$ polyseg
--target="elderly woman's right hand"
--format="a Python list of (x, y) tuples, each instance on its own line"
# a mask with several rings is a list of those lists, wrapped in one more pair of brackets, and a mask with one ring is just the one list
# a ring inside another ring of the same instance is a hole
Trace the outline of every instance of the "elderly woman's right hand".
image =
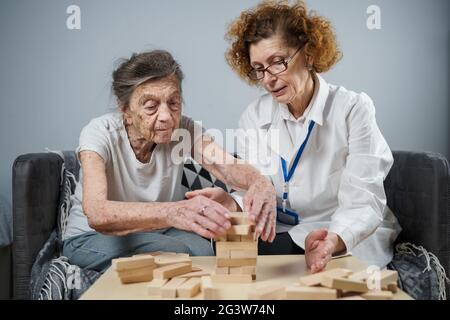
[(231, 227), (229, 212), (227, 209), (218, 203), (204, 196), (200, 195), (193, 198), (179, 202), (174, 215), (169, 216), (170, 224), (175, 228), (194, 232), (206, 238), (213, 238), (217, 236), (226, 234), (226, 230)]

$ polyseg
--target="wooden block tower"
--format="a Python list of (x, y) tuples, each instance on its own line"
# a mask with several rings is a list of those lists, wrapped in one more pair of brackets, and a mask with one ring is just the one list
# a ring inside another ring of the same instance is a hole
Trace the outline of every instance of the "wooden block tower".
[(251, 282), (256, 279), (256, 270), (258, 250), (258, 246), (257, 239), (254, 239), (255, 235), (254, 226), (250, 224), (248, 214), (243, 212), (230, 213), (231, 217), (230, 221), (232, 226), (228, 231), (226, 235), (215, 239), (216, 241), (216, 262), (215, 275), (212, 275), (212, 281), (218, 283), (242, 283)]

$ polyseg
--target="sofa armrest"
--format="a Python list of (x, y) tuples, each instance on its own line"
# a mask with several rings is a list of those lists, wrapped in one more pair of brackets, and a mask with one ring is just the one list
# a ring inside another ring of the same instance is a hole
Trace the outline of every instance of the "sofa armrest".
[(61, 176), (61, 171), (63, 160), (59, 155), (52, 153), (21, 154), (14, 162), (12, 175), (13, 229), (13, 298), (18, 299), (28, 299), (31, 268), (38, 252), (50, 235), (51, 231), (56, 227)]
[(428, 152), (418, 152), (394, 151), (394, 164), (385, 182), (385, 188), (388, 206), (395, 214), (403, 230), (399, 236), (398, 242), (410, 242), (423, 247), (437, 256), (445, 270), (449, 275), (450, 263), (450, 183), (449, 164), (446, 158), (440, 154)]

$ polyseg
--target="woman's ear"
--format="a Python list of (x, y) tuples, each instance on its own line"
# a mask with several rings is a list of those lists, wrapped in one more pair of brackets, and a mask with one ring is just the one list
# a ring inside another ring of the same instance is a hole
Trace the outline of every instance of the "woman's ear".
[(313, 70), (313, 66), (314, 62), (312, 57), (308, 55), (306, 55), (305, 59), (306, 65), (306, 67), (308, 71), (312, 71)]
[(123, 106), (119, 106), (120, 111), (122, 112), (125, 124), (126, 125), (132, 125), (133, 123), (132, 116), (131, 116), (129, 108), (127, 108)]

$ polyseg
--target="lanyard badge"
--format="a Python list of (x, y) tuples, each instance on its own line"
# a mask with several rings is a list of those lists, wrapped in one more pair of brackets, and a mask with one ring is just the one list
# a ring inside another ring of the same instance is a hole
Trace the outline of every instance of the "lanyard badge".
[[(293, 163), (288, 173), (287, 166), (286, 160), (281, 157), (281, 162), (283, 174), (284, 181), (282, 199), (282, 205), (281, 212), (290, 216), (294, 216), (294, 224), (298, 224), (298, 214), (290, 210), (287, 210), (287, 205), (289, 189), (289, 183), (299, 163), (299, 161), (303, 153), (315, 124), (315, 122), (311, 121), (308, 127), (308, 131), (307, 135), (305, 139), (301, 145), (296, 155)], [(277, 209), (280, 211), (280, 208)]]

